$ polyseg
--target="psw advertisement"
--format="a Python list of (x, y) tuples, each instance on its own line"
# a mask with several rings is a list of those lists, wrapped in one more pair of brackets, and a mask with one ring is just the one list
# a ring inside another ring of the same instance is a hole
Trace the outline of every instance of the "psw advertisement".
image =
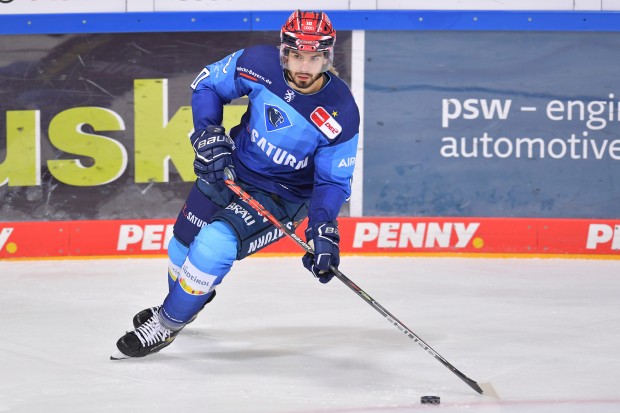
[(455, 32), (368, 32), (366, 38), (365, 109), (364, 216), (422, 216), (620, 219), (620, 88), (617, 81), (616, 63), (620, 39), (615, 33), (569, 32)]

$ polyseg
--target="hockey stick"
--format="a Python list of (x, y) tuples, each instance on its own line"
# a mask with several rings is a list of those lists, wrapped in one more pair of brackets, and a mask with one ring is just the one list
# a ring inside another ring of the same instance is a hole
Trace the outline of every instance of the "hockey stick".
[[(456, 368), (439, 354), (416, 334), (370, 296), (335, 267), (331, 265), (330, 269), (336, 277), (352, 290), (402, 332), (430, 354), (478, 393), (487, 396), (499, 398), (491, 383), (478, 383), (468, 377)], [(313, 254), (314, 252), (313, 248), (299, 237), (294, 231), (287, 228), (264, 207), (231, 179), (224, 179), (227, 187), (253, 208), (262, 216), (268, 220), (277, 228), (293, 240), (307, 252)], [(230, 178), (230, 174), (226, 176)]]

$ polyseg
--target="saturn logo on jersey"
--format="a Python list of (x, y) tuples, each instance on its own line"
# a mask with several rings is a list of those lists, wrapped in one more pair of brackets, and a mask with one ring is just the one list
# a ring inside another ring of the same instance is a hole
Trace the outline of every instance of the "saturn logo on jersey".
[(328, 139), (333, 140), (341, 133), (342, 129), (341, 125), (322, 107), (318, 107), (311, 113), (310, 117), (312, 121), (323, 133)]
[(282, 129), (291, 126), (292, 124), (289, 119), (285, 112), (277, 106), (265, 104), (265, 119), (266, 131), (271, 132), (278, 129)]
[(252, 143), (253, 143), (269, 157), (275, 164), (287, 166), (287, 165), (297, 170), (308, 167), (309, 157), (307, 156), (303, 159), (299, 160), (285, 149), (272, 144), (267, 138), (260, 136), (259, 132), (256, 129), (252, 129), (250, 138)]

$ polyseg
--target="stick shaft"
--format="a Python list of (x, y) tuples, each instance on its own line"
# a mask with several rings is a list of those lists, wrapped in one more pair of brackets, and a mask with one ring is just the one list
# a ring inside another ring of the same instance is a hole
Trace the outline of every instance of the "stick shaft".
[[(331, 266), (330, 268), (334, 275), (384, 317), (399, 330), (425, 350), (478, 393), (483, 394), (483, 391), (477, 382), (469, 378), (457, 369), (403, 323), (335, 267)], [(255, 199), (232, 180), (226, 178), (225, 183), (228, 187), (231, 190), (253, 208), (262, 216), (271, 222), (274, 226), (280, 230), (293, 240), (308, 253), (314, 253), (313, 248), (299, 237), (296, 233), (285, 226)]]

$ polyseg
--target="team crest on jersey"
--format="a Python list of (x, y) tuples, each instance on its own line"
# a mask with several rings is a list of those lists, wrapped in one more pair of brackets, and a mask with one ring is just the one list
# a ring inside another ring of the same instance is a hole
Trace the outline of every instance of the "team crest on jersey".
[(333, 140), (341, 133), (342, 129), (341, 125), (322, 107), (318, 107), (311, 113), (310, 118), (315, 125), (319, 128), (328, 139)]
[(265, 104), (265, 116), (266, 130), (269, 132), (279, 129), (285, 128), (292, 125), (286, 113), (281, 109), (276, 106), (272, 105)]

